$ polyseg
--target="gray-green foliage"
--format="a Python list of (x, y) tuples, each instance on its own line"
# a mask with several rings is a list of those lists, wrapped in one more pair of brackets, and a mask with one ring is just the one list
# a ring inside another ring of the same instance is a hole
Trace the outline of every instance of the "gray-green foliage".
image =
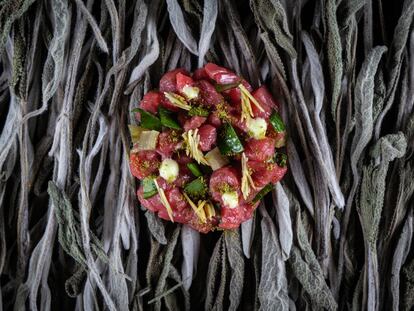
[(241, 244), (240, 235), (238, 231), (227, 231), (224, 236), (225, 245), (227, 249), (227, 257), (231, 268), (230, 291), (230, 297), (229, 295), (230, 304), (228, 310), (237, 310), (238, 306), (239, 306), (241, 301), (244, 283), (244, 271), (245, 267)]
[[(210, 0), (119, 0), (37, 0), (2, 0), (0, 8), (0, 310), (108, 309), (113, 310), (337, 310), (411, 310), (414, 305), (413, 210), (414, 195), (414, 62), (413, 1), (313, 0)], [(148, 90), (156, 88), (162, 73), (180, 66), (192, 71), (209, 61), (230, 67), (256, 87), (265, 83), (278, 101), (288, 132), (289, 171), (285, 178), (261, 204), (253, 219), (237, 230), (200, 234), (187, 226), (169, 223), (140, 207), (136, 195), (137, 181), (131, 176), (128, 165), (130, 142), (127, 125), (136, 122), (132, 110)]]
[(262, 253), (261, 274), (258, 292), (258, 297), (260, 304), (260, 310), (289, 310), (289, 308), (286, 269), (282, 251), (279, 245), (279, 240), (276, 236), (274, 225), (270, 217), (266, 212), (264, 208), (262, 208), (263, 218), (261, 221), (262, 241)]

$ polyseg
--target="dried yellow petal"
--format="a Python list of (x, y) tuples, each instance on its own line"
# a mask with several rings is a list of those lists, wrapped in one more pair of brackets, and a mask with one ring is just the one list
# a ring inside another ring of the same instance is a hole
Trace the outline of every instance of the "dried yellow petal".
[(159, 187), (158, 183), (157, 182), (155, 178), (154, 180), (153, 180), (156, 187), (159, 195), (160, 195), (160, 200), (166, 209), (169, 217), (172, 222), (174, 222), (173, 216), (173, 212), (171, 207), (167, 199), (163, 189)]

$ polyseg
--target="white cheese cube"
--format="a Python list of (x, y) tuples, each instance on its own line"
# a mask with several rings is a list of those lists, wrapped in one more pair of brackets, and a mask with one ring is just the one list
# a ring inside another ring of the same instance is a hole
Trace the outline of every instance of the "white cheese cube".
[(256, 139), (261, 139), (265, 138), (266, 133), (267, 129), (267, 124), (264, 118), (255, 118), (254, 119), (250, 119), (248, 120), (246, 125), (247, 125), (248, 132), (250, 136)]
[(193, 99), (198, 97), (199, 93), (199, 89), (198, 87), (194, 87), (187, 85), (183, 87), (182, 91), (188, 99)]
[(178, 177), (179, 173), (179, 168), (178, 164), (175, 160), (168, 158), (162, 161), (159, 171), (161, 177), (165, 179), (166, 181), (170, 183), (174, 181)]
[(222, 198), (224, 205), (225, 205), (230, 208), (236, 208), (238, 205), (238, 196), (237, 192), (233, 191), (229, 192), (226, 192), (222, 194)]

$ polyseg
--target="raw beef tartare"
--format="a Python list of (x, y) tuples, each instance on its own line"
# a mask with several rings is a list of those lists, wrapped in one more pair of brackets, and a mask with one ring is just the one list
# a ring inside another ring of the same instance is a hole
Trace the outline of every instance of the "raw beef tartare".
[(130, 154), (130, 168), (133, 175), (140, 180), (137, 196), (141, 205), (161, 218), (175, 222), (188, 224), (197, 230), (205, 233), (215, 229), (229, 229), (236, 228), (243, 222), (250, 218), (261, 200), (285, 174), (287, 169), (287, 157), (281, 150), (285, 144), (285, 126), (278, 112), (280, 107), (264, 85), (254, 91), (249, 83), (228, 69), (209, 63), (202, 68), (198, 69), (192, 74), (181, 68), (168, 72), (161, 78), (158, 90), (153, 90), (145, 94), (140, 103), (139, 108), (134, 109), (139, 126), (130, 125), (131, 136), (133, 144)]

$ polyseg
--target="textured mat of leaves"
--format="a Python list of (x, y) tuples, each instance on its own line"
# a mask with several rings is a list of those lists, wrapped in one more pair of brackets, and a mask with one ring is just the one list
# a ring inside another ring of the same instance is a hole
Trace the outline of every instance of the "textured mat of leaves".
[[(414, 177), (414, 62), (413, 1), (313, 0), (203, 0), (102, 1), (86, 0), (3, 0), (0, 7), (0, 310), (97, 310), (101, 309), (118, 310), (411, 310), (414, 306), (413, 207)], [(135, 122), (131, 110), (137, 106), (142, 95), (154, 86), (164, 72), (179, 67), (193, 70), (208, 61), (223, 65), (242, 75), (256, 87), (265, 82), (283, 105), (283, 116), (288, 128), (289, 174), (262, 203), (253, 219), (243, 224), (239, 230), (200, 235), (188, 227), (165, 223), (139, 207), (135, 194), (135, 185), (128, 166), (130, 140), (127, 124)]]

